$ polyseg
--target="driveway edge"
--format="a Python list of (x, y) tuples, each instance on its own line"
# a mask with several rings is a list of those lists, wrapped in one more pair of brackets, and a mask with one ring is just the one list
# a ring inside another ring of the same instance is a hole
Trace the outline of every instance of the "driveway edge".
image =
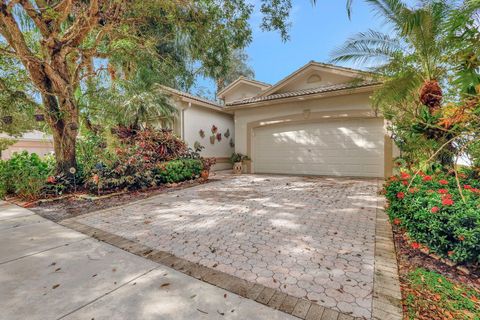
[[(347, 320), (362, 319), (321, 306), (306, 299), (298, 298), (260, 284), (251, 282), (214, 269), (209, 268), (175, 256), (167, 252), (156, 250), (142, 244), (96, 228), (77, 222), (74, 218), (58, 222), (62, 225), (114, 246), (131, 253), (142, 257), (171, 268), (175, 270), (197, 279), (208, 283), (243, 297), (249, 299), (304, 320)], [(386, 320), (391, 318), (380, 318)]]
[[(385, 203), (385, 199), (382, 195), (377, 202), (376, 219), (375, 246), (374, 283), (372, 310), (372, 318), (375, 320), (401, 320), (403, 317), (402, 304), (402, 298), (400, 288), (400, 284), (392, 229), (387, 215), (384, 210)], [(378, 190), (380, 191), (383, 187), (382, 181), (378, 181)]]

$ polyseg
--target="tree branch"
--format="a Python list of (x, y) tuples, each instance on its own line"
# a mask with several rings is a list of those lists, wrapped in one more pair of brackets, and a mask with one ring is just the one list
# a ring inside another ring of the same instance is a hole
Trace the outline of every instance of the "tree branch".
[(91, 0), (89, 8), (86, 15), (87, 16), (83, 15), (76, 19), (76, 20), (70, 28), (68, 28), (61, 40), (66, 46), (75, 47), (79, 45), (85, 38), (93, 28), (97, 25), (99, 16), (99, 9), (98, 0)]
[(60, 27), (63, 22), (67, 19), (73, 5), (73, 1), (71, 0), (63, 0), (54, 7), (53, 6), (53, 10), (60, 16), (56, 19), (55, 24), (56, 22), (55, 30), (57, 31)]
[(48, 38), (51, 32), (49, 29), (48, 25), (44, 19), (43, 18), (41, 13), (37, 11), (37, 10), (32, 4), (29, 0), (19, 0), (20, 3), (27, 14), (33, 21), (37, 27), (44, 38)]
[(27, 45), (24, 36), (11, 12), (7, 8), (5, 5), (0, 5), (0, 32), (14, 50), (19, 59), (24, 63), (25, 67), (27, 67), (29, 63), (33, 61), (37, 63), (41, 62), (36, 58), (35, 58), (30, 49)]
[(2, 92), (6, 93), (11, 97), (15, 99), (19, 99), (24, 101), (27, 103), (39, 107), (38, 103), (33, 100), (34, 99), (29, 98), (27, 94), (26, 94), (22, 91), (17, 91), (11, 90), (4, 80), (0, 78), (0, 88)]

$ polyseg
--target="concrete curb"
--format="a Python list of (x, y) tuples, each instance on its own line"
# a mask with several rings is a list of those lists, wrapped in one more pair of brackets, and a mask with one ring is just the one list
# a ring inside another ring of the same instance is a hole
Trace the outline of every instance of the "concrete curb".
[[(385, 201), (383, 197), (377, 202), (376, 221), (374, 282), (372, 309), (372, 319), (377, 320), (401, 320), (403, 317), (402, 304), (402, 298), (400, 288), (400, 284), (392, 230), (388, 217), (384, 211), (384, 207)], [(378, 190), (382, 190), (382, 182), (378, 181)]]

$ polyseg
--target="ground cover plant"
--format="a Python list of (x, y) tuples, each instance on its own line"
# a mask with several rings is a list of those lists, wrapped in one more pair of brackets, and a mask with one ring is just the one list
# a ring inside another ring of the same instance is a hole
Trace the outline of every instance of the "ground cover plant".
[(443, 318), (444, 319), (467, 320), (476, 320), (480, 319), (480, 292), (472, 288), (463, 285), (446, 278), (438, 273), (427, 270), (422, 267), (408, 273), (406, 277), (407, 286), (405, 286), (406, 318), (412, 320), (417, 319), (426, 320)]

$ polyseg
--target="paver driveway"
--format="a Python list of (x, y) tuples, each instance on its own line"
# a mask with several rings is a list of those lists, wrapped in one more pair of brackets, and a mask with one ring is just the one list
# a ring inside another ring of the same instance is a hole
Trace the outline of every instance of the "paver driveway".
[(90, 214), (77, 218), (78, 222), (136, 241), (148, 246), (232, 275), (270, 287), (300, 298), (306, 298), (321, 305), (357, 317), (371, 318), (374, 268), (375, 220), (377, 201), (377, 183), (375, 179), (363, 179), (245, 175), (239, 176), (219, 175), (219, 180), (206, 184), (157, 196), (128, 205)]

